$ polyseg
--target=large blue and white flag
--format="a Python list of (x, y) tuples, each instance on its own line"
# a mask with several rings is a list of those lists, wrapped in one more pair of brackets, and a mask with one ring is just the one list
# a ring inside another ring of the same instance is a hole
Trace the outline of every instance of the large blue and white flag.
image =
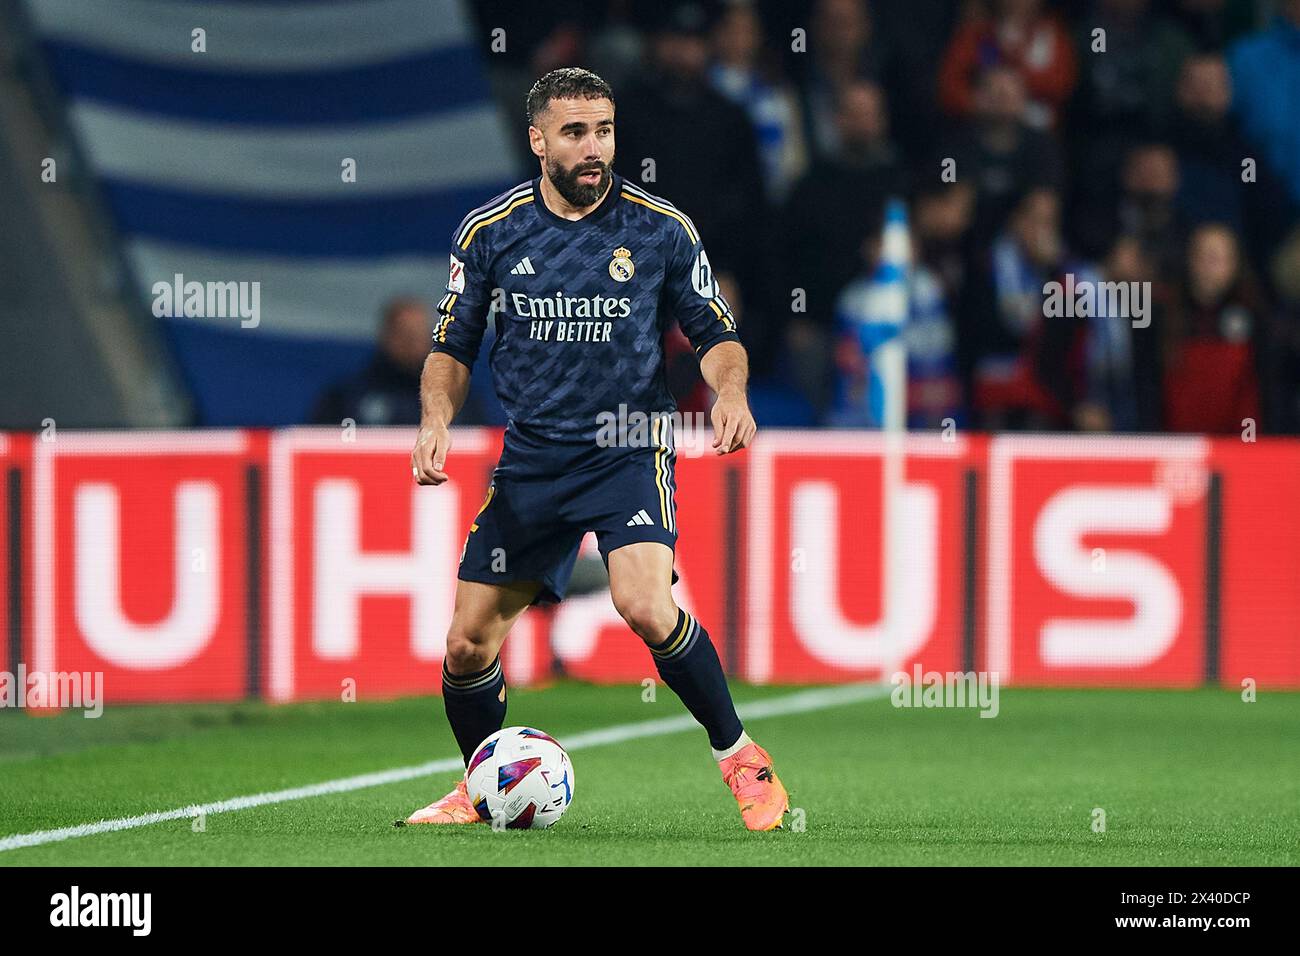
[(470, 35), (471, 17), (459, 0), (286, 0), (277, 3), (218, 0), (26, 0), (26, 10), (68, 104), (70, 122), (122, 240), (145, 308), (155, 303), (158, 283), (258, 283), (258, 323), (174, 305), (162, 323), (205, 424), (278, 424), (303, 421), (323, 385), (366, 364), (375, 340), (379, 307), (388, 297), (407, 292), (435, 302), (445, 285), (450, 233), (467, 211), (522, 178)]

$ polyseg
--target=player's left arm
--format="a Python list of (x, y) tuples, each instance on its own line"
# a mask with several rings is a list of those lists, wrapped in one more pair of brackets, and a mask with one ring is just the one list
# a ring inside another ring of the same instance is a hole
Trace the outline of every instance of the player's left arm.
[(747, 354), (736, 331), (736, 321), (729, 304), (723, 295), (698, 235), (675, 223), (666, 283), (670, 309), (697, 353), (703, 378), (718, 396), (711, 413), (714, 435), (713, 448), (717, 454), (726, 454), (747, 446), (755, 435), (756, 425), (749, 408), (746, 393), (748, 374)]
[(746, 390), (748, 375), (747, 353), (739, 341), (722, 341), (705, 353), (700, 361), (701, 371), (706, 383), (718, 394), (711, 415), (714, 432), (713, 448), (717, 454), (725, 454), (749, 446), (758, 428), (747, 403)]

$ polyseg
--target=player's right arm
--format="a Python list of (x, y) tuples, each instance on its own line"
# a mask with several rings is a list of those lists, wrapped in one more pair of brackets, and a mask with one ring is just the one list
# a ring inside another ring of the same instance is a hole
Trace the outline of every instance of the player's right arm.
[(455, 240), (464, 233), (459, 229), (453, 243), (446, 294), (438, 304), (431, 352), (425, 361), (420, 385), (421, 423), (411, 460), (414, 479), (421, 485), (438, 485), (448, 480), (443, 466), (451, 445), (450, 424), (467, 397), (471, 369), (476, 361), (486, 325), (492, 289), (486, 266), (485, 242), (481, 236), (462, 245)]
[(421, 378), (421, 422), (418, 436), (411, 458), (414, 477), (420, 485), (439, 485), (448, 479), (443, 468), (451, 444), (450, 423), (467, 397), (470, 374), (469, 368), (448, 354), (431, 351), (425, 362)]

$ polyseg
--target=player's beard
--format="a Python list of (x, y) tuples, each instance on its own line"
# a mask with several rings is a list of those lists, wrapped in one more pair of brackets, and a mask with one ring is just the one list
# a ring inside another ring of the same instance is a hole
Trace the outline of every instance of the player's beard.
[(559, 162), (548, 158), (546, 169), (547, 175), (555, 189), (570, 205), (581, 209), (593, 205), (604, 193), (609, 186), (612, 174), (609, 164), (599, 163), (601, 175), (596, 184), (588, 185), (578, 181), (578, 176), (595, 169), (598, 164), (588, 162), (579, 164), (567, 171)]

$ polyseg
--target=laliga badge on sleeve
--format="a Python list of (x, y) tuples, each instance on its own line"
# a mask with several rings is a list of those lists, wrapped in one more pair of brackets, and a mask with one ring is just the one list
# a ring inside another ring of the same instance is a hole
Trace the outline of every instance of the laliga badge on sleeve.
[(447, 287), (450, 292), (460, 294), (464, 292), (465, 284), (465, 264), (453, 254), (450, 255), (449, 275)]

